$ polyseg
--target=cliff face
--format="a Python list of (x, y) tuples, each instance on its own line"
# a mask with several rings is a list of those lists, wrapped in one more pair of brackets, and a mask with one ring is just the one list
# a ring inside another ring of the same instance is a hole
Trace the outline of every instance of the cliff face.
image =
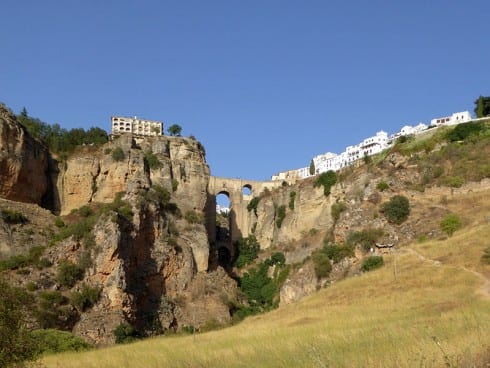
[(0, 105), (0, 197), (20, 202), (40, 204), (48, 188), (48, 174), (47, 176), (49, 154), (47, 150), (44, 146), (34, 139), (18, 124), (14, 115), (2, 105)]

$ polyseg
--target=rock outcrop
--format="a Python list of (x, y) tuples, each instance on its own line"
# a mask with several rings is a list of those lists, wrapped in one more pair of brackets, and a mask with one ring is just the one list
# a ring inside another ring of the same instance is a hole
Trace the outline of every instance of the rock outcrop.
[(48, 173), (47, 175), (49, 155), (48, 150), (39, 142), (30, 136), (22, 126), (18, 124), (14, 115), (6, 108), (0, 104), (0, 198), (4, 198), (20, 202), (33, 203), (41, 205), (43, 197), (46, 193), (48, 188)]

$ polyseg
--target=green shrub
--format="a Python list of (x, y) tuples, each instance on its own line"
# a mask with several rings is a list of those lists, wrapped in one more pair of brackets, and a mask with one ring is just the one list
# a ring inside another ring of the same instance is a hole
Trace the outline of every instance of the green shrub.
[(38, 287), (36, 283), (32, 281), (29, 281), (26, 285), (26, 289), (31, 292), (32, 292), (36, 291)]
[(239, 281), (240, 290), (246, 295), (250, 305), (252, 306), (268, 309), (274, 305), (274, 300), (279, 289), (278, 285), (268, 274), (269, 267), (266, 263), (262, 263), (258, 268), (252, 268), (241, 277)]
[(93, 306), (98, 300), (100, 295), (101, 289), (100, 287), (91, 287), (83, 283), (79, 291), (72, 292), (70, 298), (71, 304), (78, 308), (78, 310), (83, 311)]
[(85, 341), (81, 338), (69, 332), (52, 329), (44, 329), (40, 330), (35, 330), (30, 333), (33, 338), (37, 349), (37, 354), (51, 354), (72, 351), (86, 351), (94, 348), (93, 346)]
[(203, 215), (193, 210), (189, 210), (185, 212), (184, 217), (186, 221), (190, 224), (202, 224), (204, 223), (204, 219)]
[(345, 202), (337, 202), (331, 205), (331, 215), (333, 219), (335, 222), (339, 220), (341, 213), (345, 211), (347, 208), (347, 206)]
[(68, 287), (74, 287), (75, 283), (83, 278), (84, 272), (79, 265), (73, 263), (69, 261), (64, 261), (59, 264), (56, 280), (63, 286)]
[(484, 264), (490, 264), (490, 247), (487, 247), (484, 251), (483, 255), (481, 257), (481, 262)]
[(165, 206), (169, 203), (171, 195), (167, 189), (159, 185), (155, 184), (150, 188), (150, 189), (147, 194), (147, 199), (151, 200), (164, 206)]
[(317, 179), (315, 180), (314, 185), (316, 187), (323, 186), (324, 190), (324, 195), (327, 196), (330, 194), (331, 188), (337, 181), (337, 177), (335, 172), (331, 170), (328, 171), (323, 173), (319, 175)]
[(30, 248), (27, 255), (16, 255), (12, 256), (5, 260), (0, 261), (0, 270), (5, 270), (9, 269), (11, 270), (18, 269), (29, 266), (33, 265), (39, 268), (49, 267), (51, 265), (47, 259), (41, 257), (46, 247), (40, 246), (36, 246), (31, 248)]
[(385, 190), (389, 189), (389, 185), (384, 181), (380, 181), (376, 186), (377, 189), (381, 192), (385, 191)]
[(116, 344), (120, 344), (133, 342), (139, 338), (138, 334), (134, 328), (130, 325), (125, 323), (123, 323), (116, 327), (116, 328), (113, 332), (115, 339)]
[(253, 210), (256, 217), (257, 215), (257, 207), (260, 201), (260, 197), (256, 197), (252, 198), (247, 206), (248, 213), (249, 212)]
[(146, 162), (149, 168), (153, 170), (161, 168), (163, 165), (162, 163), (155, 154), (151, 151), (146, 151), (144, 154), (144, 159)]
[(295, 204), (296, 192), (294, 191), (292, 191), (290, 194), (289, 206), (290, 210), (294, 210), (295, 207), (294, 202)]
[(327, 277), (330, 273), (332, 269), (332, 266), (329, 258), (325, 252), (319, 251), (317, 251), (312, 253), (312, 259), (314, 266), (314, 270), (317, 277), (318, 278), (322, 278)]
[(282, 224), (283, 221), (286, 215), (286, 206), (284, 205), (280, 205), (277, 209), (276, 216), (277, 216), (276, 220), (276, 224), (278, 228), (281, 228)]
[(341, 260), (345, 258), (354, 256), (354, 250), (353, 246), (349, 245), (350, 244), (339, 245), (331, 243), (324, 246), (322, 250), (322, 252), (326, 254), (329, 259), (336, 263), (340, 262)]
[(384, 233), (382, 229), (376, 228), (369, 228), (359, 231), (351, 232), (348, 236), (346, 241), (350, 244), (355, 245), (360, 245), (364, 251), (369, 251), (373, 247), (374, 247), (379, 238), (383, 236)]
[(447, 176), (442, 179), (442, 184), (453, 188), (459, 188), (465, 183), (465, 179), (461, 176)]
[(382, 257), (380, 256), (370, 256), (366, 258), (365, 258), (361, 266), (361, 271), (365, 272), (373, 270), (381, 267), (384, 265), (384, 261)]
[(400, 224), (405, 221), (408, 217), (410, 213), (410, 206), (408, 198), (401, 195), (397, 195), (392, 197), (389, 201), (384, 203), (381, 207), (381, 211), (390, 223)]
[(469, 137), (471, 135), (475, 135), (479, 133), (485, 129), (485, 125), (482, 121), (477, 123), (465, 123), (457, 125), (455, 128), (447, 133), (447, 139), (449, 142), (462, 141)]
[(7, 209), (4, 209), (0, 210), (0, 218), (4, 220), (5, 223), (10, 224), (23, 224), (28, 222), (28, 219), (22, 213), (15, 211)]
[(250, 263), (257, 258), (259, 250), (260, 250), (260, 246), (255, 237), (252, 235), (246, 238), (240, 238), (235, 244), (238, 254), (238, 256), (234, 263), (234, 267), (241, 268)]
[(270, 266), (277, 265), (284, 265), (286, 261), (285, 255), (281, 252), (276, 252), (272, 254), (270, 258), (265, 261), (266, 264)]
[(29, 320), (33, 312), (33, 297), (22, 289), (11, 286), (7, 281), (0, 277), (0, 367), (23, 367), (26, 360), (33, 360), (37, 355), (35, 349), (36, 345), (28, 331), (26, 321)]
[(172, 190), (173, 192), (177, 191), (179, 185), (179, 181), (175, 179), (173, 179), (171, 180)]
[(93, 212), (89, 206), (86, 205), (79, 208), (78, 213), (83, 217), (89, 217)]
[(65, 223), (64, 222), (60, 217), (56, 217), (55, 222), (55, 226), (59, 228), (65, 227)]
[(458, 215), (454, 214), (450, 214), (446, 216), (445, 216), (443, 220), (440, 222), (440, 226), (441, 230), (447, 234), (448, 236), (452, 236), (453, 235), (455, 231), (459, 230), (462, 226), (462, 224), (461, 220)]
[(104, 150), (104, 154), (107, 155), (111, 153), (112, 151), (112, 149), (110, 148), (105, 148)]
[(121, 147), (116, 147), (112, 152), (112, 159), (117, 162), (123, 161), (125, 158), (125, 154)]

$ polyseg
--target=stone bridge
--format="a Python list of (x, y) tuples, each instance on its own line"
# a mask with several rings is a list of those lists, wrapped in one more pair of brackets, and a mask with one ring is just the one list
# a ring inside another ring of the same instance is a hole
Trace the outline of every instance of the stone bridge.
[(282, 182), (270, 181), (257, 181), (241, 179), (235, 179), (211, 176), (208, 185), (208, 202), (206, 210), (206, 225), (210, 242), (216, 242), (216, 196), (220, 194), (226, 195), (230, 199), (229, 228), (230, 233), (229, 235), (231, 243), (241, 237), (248, 237), (251, 225), (247, 206), (252, 198), (260, 195), (266, 188), (271, 189), (280, 186)]

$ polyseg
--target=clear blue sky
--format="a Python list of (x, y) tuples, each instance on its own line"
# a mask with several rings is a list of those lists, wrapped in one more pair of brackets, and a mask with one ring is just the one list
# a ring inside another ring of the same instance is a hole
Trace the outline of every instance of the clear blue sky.
[(49, 123), (59, 123), (65, 128), (98, 126), (110, 130), (110, 115), (136, 116), (182, 125), (184, 135), (194, 134), (204, 145), (213, 175), (263, 180), (277, 172), (309, 165), (310, 157), (328, 151), (339, 152), (382, 129), (392, 134), (406, 124), (412, 125), (454, 112), (473, 109), (473, 101), (480, 95), (490, 95), (490, 1), (402, 0), (318, 0), (291, 1), (287, 0), (71, 1), (44, 1), (2, 0), (2, 29), (0, 33), (0, 100), (18, 113), (25, 105), (30, 115)]

